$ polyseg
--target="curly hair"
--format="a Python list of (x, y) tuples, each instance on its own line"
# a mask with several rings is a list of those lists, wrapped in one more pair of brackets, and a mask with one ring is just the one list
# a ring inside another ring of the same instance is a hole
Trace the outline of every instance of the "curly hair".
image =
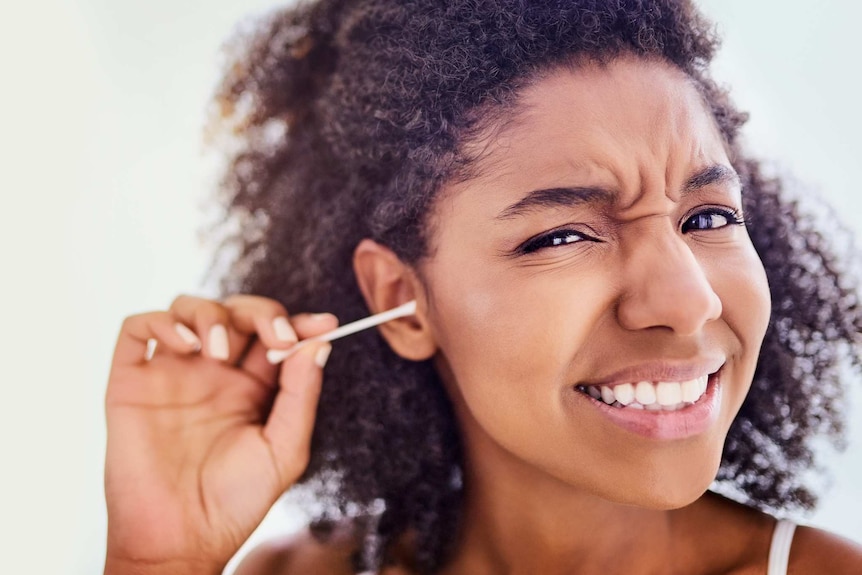
[[(225, 207), (221, 251), (231, 256), (221, 284), (224, 292), (252, 292), (281, 301), (291, 313), (328, 310), (346, 322), (369, 314), (352, 271), (353, 248), (365, 237), (384, 244), (411, 266), (429, 255), (429, 209), (443, 183), (468, 176), (472, 162), (463, 145), (517, 104), (520, 89), (549, 69), (587, 60), (605, 62), (624, 54), (668, 61), (690, 77), (709, 106), (742, 180), (750, 236), (767, 272), (772, 298), (772, 316), (750, 392), (729, 433), (715, 487), (756, 508), (774, 512), (811, 508), (817, 500), (804, 475), (815, 465), (815, 439), (824, 437), (841, 447), (843, 379), (860, 374), (862, 318), (856, 276), (799, 203), (788, 197), (780, 178), (766, 177), (758, 161), (746, 156), (738, 137), (746, 118), (710, 77), (707, 68), (719, 43), (709, 23), (685, 0), (322, 0), (274, 11), (237, 39), (217, 95), (219, 125), (231, 126), (240, 146), (231, 154), (220, 189)], [(355, 569), (375, 568), (389, 560), (394, 542), (409, 532), (416, 544), (415, 568), (431, 574), (444, 564), (457, 534), (462, 501), (462, 455), (457, 420), (431, 362), (409, 362), (397, 356), (373, 329), (338, 343), (327, 365), (309, 464), (302, 482), (316, 499), (315, 524), (322, 533), (337, 519), (349, 518), (363, 538)]]

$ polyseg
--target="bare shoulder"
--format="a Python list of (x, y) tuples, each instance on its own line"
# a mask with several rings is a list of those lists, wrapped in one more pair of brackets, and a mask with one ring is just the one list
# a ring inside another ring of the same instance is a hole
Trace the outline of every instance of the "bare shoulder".
[(233, 575), (281, 575), (304, 574), (337, 575), (355, 575), (351, 565), (351, 556), (357, 544), (350, 528), (339, 528), (325, 541), (320, 541), (308, 528), (290, 537), (266, 542), (253, 549), (242, 561), (235, 571)]
[[(702, 564), (706, 566), (703, 572), (733, 575), (764, 575), (768, 569), (768, 558), (776, 525), (774, 517), (756, 509), (737, 503), (716, 494), (708, 493), (698, 503), (684, 511), (694, 518), (692, 533), (696, 534), (693, 545)], [(787, 575), (862, 575), (862, 546), (849, 540), (823, 530), (806, 526), (797, 526), (791, 545)], [(711, 537), (703, 538), (702, 533), (710, 533)]]
[(862, 573), (862, 545), (820, 529), (800, 525), (796, 530), (791, 547), (788, 574), (793, 575), (800, 575), (812, 573), (827, 573), (833, 575), (854, 575)]

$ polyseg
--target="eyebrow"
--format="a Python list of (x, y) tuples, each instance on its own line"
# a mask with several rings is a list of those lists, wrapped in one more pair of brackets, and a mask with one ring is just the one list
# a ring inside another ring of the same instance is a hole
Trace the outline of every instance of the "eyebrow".
[(687, 180), (682, 189), (682, 194), (684, 195), (714, 184), (723, 184), (732, 183), (738, 185), (742, 184), (740, 178), (736, 171), (729, 167), (721, 164), (717, 164), (708, 167), (694, 174)]
[[(558, 187), (531, 191), (522, 198), (504, 209), (495, 219), (501, 220), (512, 219), (540, 209), (565, 208), (592, 202), (613, 203), (618, 193), (606, 188), (591, 186), (577, 186), (575, 187)], [(737, 173), (731, 168), (724, 165), (717, 164), (706, 167), (690, 177), (683, 186), (681, 191), (682, 195), (690, 194), (710, 185), (730, 183), (740, 184), (740, 179)]]

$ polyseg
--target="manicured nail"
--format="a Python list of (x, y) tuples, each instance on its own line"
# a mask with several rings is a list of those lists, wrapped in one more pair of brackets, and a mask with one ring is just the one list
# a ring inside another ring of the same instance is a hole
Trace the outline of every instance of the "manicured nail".
[(220, 324), (216, 324), (211, 327), (209, 333), (209, 347), (210, 355), (214, 358), (222, 360), (227, 360), (229, 356), (228, 338), (226, 328)]
[(145, 360), (148, 361), (152, 360), (157, 349), (158, 341), (153, 338), (148, 339), (145, 354)]
[(333, 315), (328, 313), (316, 313), (318, 314), (313, 314), (310, 316), (312, 320), (316, 321), (320, 321), (334, 316)]
[(201, 342), (195, 333), (185, 325), (181, 323), (176, 323), (174, 327), (178, 335), (188, 344), (194, 347), (195, 351), (199, 351), (201, 347)]
[(294, 343), (298, 341), (297, 335), (291, 326), (286, 317), (281, 316), (273, 319), (273, 328), (277, 339), (281, 341)]
[(327, 343), (318, 350), (315, 355), (314, 362), (318, 367), (323, 368), (326, 364), (330, 355), (332, 348), (331, 344)]

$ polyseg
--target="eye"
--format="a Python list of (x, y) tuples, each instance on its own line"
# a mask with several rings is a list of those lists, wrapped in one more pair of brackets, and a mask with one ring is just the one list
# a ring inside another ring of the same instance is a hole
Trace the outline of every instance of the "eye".
[(682, 232), (711, 230), (724, 228), (730, 225), (744, 225), (745, 221), (736, 210), (720, 208), (709, 208), (693, 215), (684, 221), (682, 225)]
[(594, 238), (582, 232), (566, 228), (551, 231), (535, 237), (528, 240), (517, 249), (517, 252), (523, 254), (530, 254), (546, 248), (550, 248), (567, 245), (584, 241), (599, 241)]

